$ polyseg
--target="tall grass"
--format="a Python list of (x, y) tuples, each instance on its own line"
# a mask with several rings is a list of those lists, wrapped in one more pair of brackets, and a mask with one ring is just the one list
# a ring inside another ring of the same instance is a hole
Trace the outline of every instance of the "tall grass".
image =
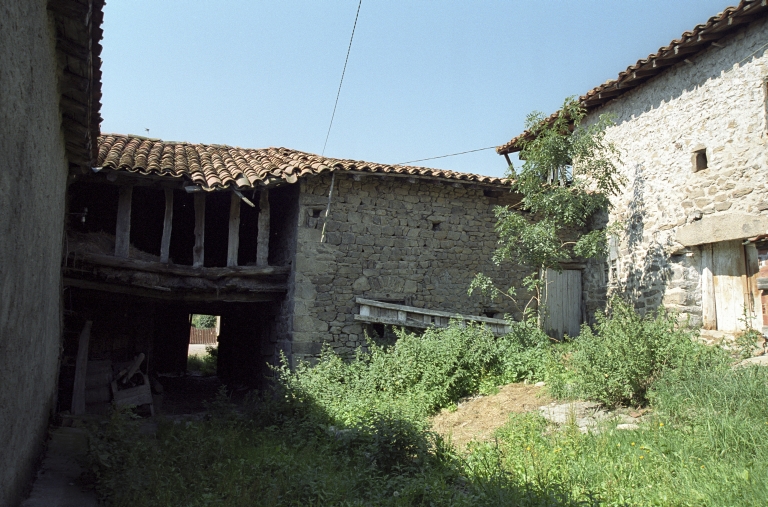
[[(689, 331), (678, 327), (673, 317), (662, 312), (642, 319), (621, 302), (614, 302), (610, 313), (578, 341), (554, 345), (530, 323), (516, 324), (510, 336), (495, 338), (483, 328), (470, 326), (428, 331), (421, 336), (400, 332), (394, 346), (371, 348), (347, 362), (326, 349), (316, 363), (278, 368), (276, 391), (235, 409), (222, 392), (211, 408), (209, 420), (180, 424), (162, 423), (155, 437), (141, 437), (124, 414), (117, 413), (111, 422), (96, 429), (89, 470), (106, 506), (193, 505), (511, 505), (534, 506), (609, 505), (768, 505), (768, 405), (768, 369), (731, 369), (722, 352), (695, 344)], [(610, 403), (649, 403), (654, 415), (635, 431), (619, 431), (611, 421), (595, 433), (582, 434), (575, 426), (555, 430), (537, 413), (512, 416), (491, 442), (477, 443), (461, 454), (427, 428), (427, 416), (465, 396), (503, 382), (545, 378), (555, 394), (584, 396)]]
[(733, 370), (726, 368), (706, 368), (682, 377), (675, 374), (666, 375), (655, 384), (650, 396), (656, 411), (655, 416), (636, 431), (617, 431), (613, 422), (596, 434), (583, 434), (574, 426), (561, 431), (547, 431), (547, 423), (537, 414), (515, 415), (497, 434), (497, 444), (478, 444), (469, 459), (478, 460), (487, 455), (500, 456), (501, 467), (511, 473), (517, 483), (558, 484), (578, 499), (597, 500), (602, 505), (664, 505), (749, 506), (768, 505), (768, 483), (763, 479), (768, 471), (768, 409), (764, 401), (768, 395), (768, 373), (765, 369)]

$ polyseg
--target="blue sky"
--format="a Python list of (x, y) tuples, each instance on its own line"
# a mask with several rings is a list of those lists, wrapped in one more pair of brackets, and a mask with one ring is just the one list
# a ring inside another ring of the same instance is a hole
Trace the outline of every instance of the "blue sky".
[[(567, 96), (585, 93), (728, 6), (720, 0), (442, 1), (363, 0), (340, 100), (325, 155), (384, 163), (397, 163), (502, 144), (522, 131), (526, 115), (534, 109), (551, 114)], [(109, 0), (104, 11), (102, 132), (146, 135), (166, 140), (225, 144), (253, 148), (280, 146), (316, 153), (322, 152), (357, 7), (357, 0), (321, 1), (293, 1)], [(414, 164), (489, 175), (503, 175), (506, 163), (492, 149), (475, 153)]]

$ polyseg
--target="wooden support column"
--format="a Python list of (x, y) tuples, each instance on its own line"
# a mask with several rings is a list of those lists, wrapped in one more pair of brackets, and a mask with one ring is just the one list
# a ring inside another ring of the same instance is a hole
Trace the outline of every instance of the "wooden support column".
[(204, 264), (204, 242), (205, 220), (205, 193), (200, 192), (194, 194), (195, 222), (194, 233), (195, 239), (195, 243), (193, 251), (193, 267), (202, 267)]
[(264, 188), (260, 192), (257, 240), (257, 257), (256, 266), (268, 266), (268, 261), (270, 226), (270, 210), (268, 189)]
[(169, 252), (172, 228), (173, 210), (173, 202), (174, 198), (172, 189), (166, 187), (165, 192), (165, 209), (163, 229), (161, 244), (160, 259), (161, 263), (169, 263)]
[(227, 267), (234, 267), (238, 265), (239, 236), (240, 220), (240, 208), (241, 198), (232, 191), (231, 196), (228, 243)]
[(125, 258), (129, 257), (131, 214), (132, 186), (130, 185), (120, 186), (119, 195), (117, 216), (115, 236), (115, 256)]
[(75, 375), (71, 408), (71, 413), (75, 415), (85, 414), (85, 396), (88, 356), (89, 343), (92, 321), (86, 321), (79, 338), (78, 349), (75, 368)]

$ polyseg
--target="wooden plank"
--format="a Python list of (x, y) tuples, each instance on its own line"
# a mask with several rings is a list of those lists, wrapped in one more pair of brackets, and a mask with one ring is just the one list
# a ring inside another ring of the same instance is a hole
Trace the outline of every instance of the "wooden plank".
[(115, 237), (115, 256), (125, 258), (129, 255), (131, 217), (132, 185), (124, 185), (119, 188), (118, 207)]
[(257, 253), (256, 266), (267, 266), (268, 262), (270, 227), (270, 215), (269, 190), (265, 188), (260, 191), (258, 224), (257, 237)]
[(202, 267), (204, 264), (204, 243), (205, 221), (205, 193), (194, 193), (195, 224), (194, 231), (195, 242), (193, 250), (193, 267)]
[(742, 278), (745, 274), (745, 268), (744, 251), (740, 240), (713, 243), (713, 280), (717, 318), (717, 329), (724, 331), (736, 331), (744, 328), (740, 321), (743, 315), (745, 301), (744, 296), (744, 283)]
[(702, 325), (705, 330), (717, 330), (717, 319), (716, 302), (714, 288), (713, 259), (712, 244), (706, 244), (701, 247), (701, 282), (702, 304)]
[(761, 298), (761, 293), (757, 286), (757, 279), (759, 272), (759, 262), (758, 253), (755, 243), (750, 243), (744, 247), (745, 255), (746, 267), (747, 286), (746, 290), (749, 309), (753, 318), (752, 323), (752, 327), (759, 330), (762, 328), (763, 320)]
[(454, 318), (464, 320), (492, 323), (506, 324), (506, 320), (486, 317), (447, 312), (421, 308), (382, 302), (359, 297), (355, 299), (356, 304), (365, 305), (374, 308), (378, 308), (416, 313), (423, 315), (428, 315), (450, 319)]
[[(376, 317), (370, 316), (354, 315), (354, 320), (367, 323), (374, 323), (397, 326), (402, 326), (414, 328), (425, 329), (432, 327), (448, 327), (448, 322), (445, 322), (443, 325), (431, 324), (418, 320), (409, 319), (405, 321), (398, 320), (397, 318), (385, 317)], [(505, 334), (510, 331), (508, 324), (501, 325), (497, 324), (489, 324), (483, 323), (492, 333), (498, 336)], [(466, 321), (461, 321), (465, 324), (466, 324)]]
[(172, 189), (167, 188), (164, 190), (165, 194), (165, 208), (163, 230), (161, 242), (160, 261), (162, 263), (169, 263), (169, 253), (172, 228), (174, 195)]
[(87, 367), (89, 342), (92, 325), (92, 321), (88, 320), (85, 324), (81, 332), (79, 339), (72, 401), (71, 412), (75, 415), (79, 415), (85, 413), (85, 386), (87, 374)]
[(81, 262), (86, 262), (107, 267), (122, 268), (139, 271), (158, 273), (172, 275), (215, 279), (231, 277), (255, 278), (285, 275), (289, 273), (291, 267), (283, 266), (249, 266), (205, 268), (171, 264), (133, 259), (124, 259), (106, 255), (92, 254), (78, 254), (77, 259)]
[(239, 239), (240, 219), (240, 208), (241, 198), (233, 192), (231, 194), (228, 243), (227, 264), (228, 267), (232, 267), (237, 266), (238, 262)]

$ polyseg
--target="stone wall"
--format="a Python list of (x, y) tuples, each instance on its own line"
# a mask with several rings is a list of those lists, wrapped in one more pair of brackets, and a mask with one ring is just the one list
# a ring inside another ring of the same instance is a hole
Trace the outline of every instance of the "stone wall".
[(4, 1), (0, 18), (0, 185), (0, 356), (3, 360), (0, 377), (0, 506), (14, 505), (20, 501), (44, 442), (50, 412), (54, 403), (60, 342), (60, 305), (61, 291), (60, 268), (67, 171), (60, 117), (57, 85), (54, 29), (46, 9), (47, 0), (30, 0), (21, 2)]
[(319, 352), (322, 343), (329, 342), (337, 352), (346, 354), (365, 343), (363, 328), (353, 317), (357, 313), (356, 296), (395, 302), (418, 307), (476, 315), (511, 313), (519, 317), (519, 313), (511, 302), (492, 302), (478, 294), (469, 297), (467, 290), (475, 274), (482, 271), (506, 287), (518, 284), (526, 273), (509, 265), (499, 268), (490, 261), (498, 240), (494, 227), (493, 206), (513, 203), (513, 197), (507, 189), (475, 186), (456, 183), (385, 176), (360, 176), (358, 182), (353, 175), (337, 174), (327, 229), (326, 243), (320, 243), (321, 233), (331, 176), (301, 179), (301, 186), (297, 252), (296, 256), (292, 348), (294, 357), (312, 356)]
[[(631, 295), (640, 310), (654, 308), (663, 302), (679, 311), (696, 325), (701, 322), (700, 259), (698, 244), (721, 241), (723, 229), (733, 231), (739, 237), (748, 237), (758, 230), (768, 232), (768, 169), (765, 158), (766, 138), (766, 79), (768, 75), (768, 55), (765, 50), (768, 20), (760, 20), (720, 43), (725, 47), (713, 46), (703, 53), (677, 65), (591, 114), (592, 120), (600, 113), (614, 114), (617, 125), (608, 131), (608, 137), (622, 152), (621, 169), (628, 182), (623, 193), (613, 200), (614, 207), (610, 218), (625, 223), (625, 234), (612, 250), (608, 265), (588, 273), (594, 278), (611, 272), (608, 282), (612, 290)], [(696, 151), (706, 153), (707, 168), (695, 171)]]

